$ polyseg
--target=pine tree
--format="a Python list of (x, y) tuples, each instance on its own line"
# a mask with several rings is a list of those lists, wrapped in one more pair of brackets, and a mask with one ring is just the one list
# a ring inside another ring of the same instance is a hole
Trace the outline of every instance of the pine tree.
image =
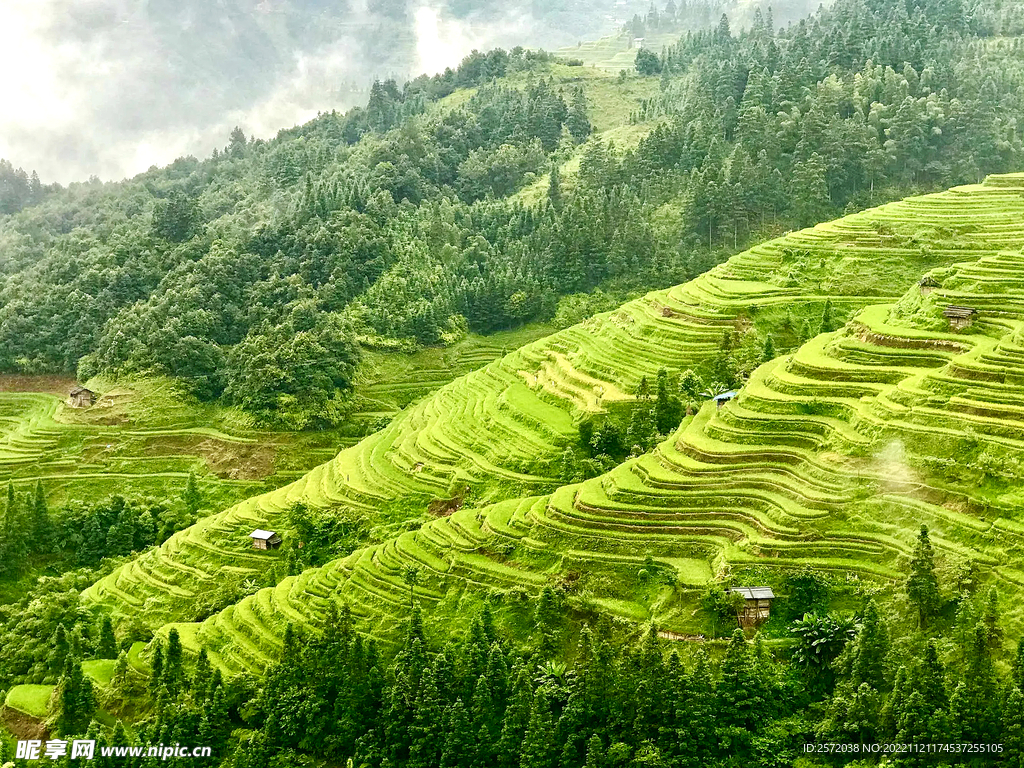
[(67, 632), (63, 623), (59, 623), (54, 634), (50, 656), (49, 665), (52, 672), (57, 673), (64, 669), (71, 651), (71, 645)]
[(188, 477), (185, 488), (182, 493), (182, 500), (186, 509), (190, 515), (196, 515), (203, 504), (203, 497), (198, 485), (194, 471), (190, 471)]
[(880, 713), (879, 722), (881, 731), (893, 739), (899, 729), (900, 720), (905, 711), (907, 702), (913, 689), (908, 668), (904, 665), (900, 665), (896, 673), (892, 690), (886, 698), (886, 702)]
[(80, 661), (73, 657), (69, 657), (57, 687), (57, 709), (54, 722), (56, 732), (62, 736), (80, 735), (85, 733), (96, 707), (96, 700), (91, 682), (83, 673)]
[(560, 173), (559, 167), (557, 163), (553, 163), (549, 174), (548, 197), (550, 203), (556, 210), (560, 210), (562, 205), (562, 195)]
[(945, 685), (945, 668), (939, 657), (937, 648), (934, 640), (929, 640), (926, 645), (923, 659), (917, 674), (916, 688), (920, 691), (927, 706), (934, 710), (944, 709), (948, 703), (948, 697)]
[(497, 747), (497, 764), (502, 768), (519, 768), (521, 747), (531, 716), (533, 705), (533, 690), (528, 671), (521, 667), (514, 671), (514, 682), (508, 706), (503, 719), (501, 734)]
[(592, 128), (588, 115), (587, 100), (582, 87), (575, 87), (573, 93), (566, 120), (566, 126), (569, 133), (577, 144), (582, 143), (590, 135)]
[(410, 729), (409, 764), (410, 768), (433, 768), (438, 765), (442, 747), (444, 743), (445, 728), (443, 699), (439, 688), (436, 671), (432, 665), (423, 675), (423, 684), (413, 706), (413, 721)]
[(969, 636), (961, 678), (950, 697), (949, 718), (955, 740), (982, 742), (997, 741), (1000, 718), (999, 707), (998, 684), (988, 638), (988, 631), (983, 622), (979, 622)]
[(910, 572), (906, 584), (906, 590), (908, 597), (918, 612), (919, 626), (926, 626), (929, 620), (936, 615), (941, 606), (939, 587), (934, 565), (934, 555), (927, 526), (922, 524), (910, 567)]
[(194, 692), (201, 693), (205, 693), (209, 684), (212, 670), (205, 647), (200, 649), (195, 662), (190, 682), (190, 687)]
[(130, 665), (126, 651), (122, 650), (117, 656), (114, 667), (111, 684), (112, 688), (116, 691), (124, 691), (128, 684), (130, 672)]
[(761, 362), (764, 363), (773, 360), (777, 355), (775, 344), (772, 334), (768, 333), (766, 336), (764, 344), (762, 348), (761, 357)]
[(444, 716), (443, 746), (440, 763), (441, 768), (466, 768), (474, 762), (474, 734), (470, 729), (470, 725), (462, 700), (457, 698), (454, 703), (447, 707)]
[(21, 507), (12, 483), (8, 481), (6, 499), (0, 532), (4, 538), (0, 542), (0, 575), (18, 573), (28, 553), (27, 542), (27, 532), (25, 528)]
[(808, 161), (795, 163), (793, 170), (790, 189), (794, 216), (801, 227), (810, 226), (828, 218), (831, 210), (831, 200), (826, 180), (826, 170), (821, 158), (817, 153), (812, 153)]
[(554, 768), (557, 764), (557, 748), (555, 742), (555, 726), (549, 693), (543, 685), (536, 693), (528, 726), (522, 744), (519, 768)]
[(100, 659), (115, 659), (117, 656), (117, 647), (111, 619), (108, 615), (104, 615), (101, 620), (96, 651), (96, 657)]
[(734, 726), (741, 729), (751, 728), (764, 716), (767, 703), (764, 698), (757, 668), (756, 659), (751, 653), (742, 629), (737, 628), (733, 633), (720, 668), (720, 678), (717, 689), (718, 698), (719, 722), (726, 726)]
[(878, 692), (885, 688), (886, 661), (889, 650), (889, 640), (888, 631), (874, 600), (870, 600), (866, 607), (863, 621), (852, 648), (852, 657), (853, 661), (851, 673), (852, 681), (856, 687), (865, 682)]
[(1002, 732), (1002, 740), (1004, 751), (1002, 764), (1014, 768), (1024, 768), (1024, 696), (1017, 685), (1010, 688), (1003, 711)]
[(179, 692), (184, 679), (183, 662), (183, 651), (178, 631), (172, 627), (169, 633), (162, 677), (163, 682), (172, 698)]

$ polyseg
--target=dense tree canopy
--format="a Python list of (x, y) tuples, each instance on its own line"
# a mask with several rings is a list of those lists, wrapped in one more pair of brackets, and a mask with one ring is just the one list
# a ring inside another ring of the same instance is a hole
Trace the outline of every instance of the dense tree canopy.
[[(474, 53), (457, 69), (397, 86), (392, 80), (375, 85), (366, 108), (323, 115), (268, 142), (248, 140), (236, 129), (226, 149), (203, 161), (188, 157), (120, 184), (78, 184), (0, 222), (0, 369), (11, 371), (144, 371), (179, 376), (202, 398), (222, 398), (288, 424), (310, 426), (341, 417), (360, 347), (451, 343), (468, 329), (484, 333), (559, 314), (562, 298), (604, 287), (614, 295), (676, 283), (698, 274), (751, 239), (787, 227), (802, 226), (907, 193), (978, 180), (988, 172), (1011, 170), (1021, 159), (1022, 78), (1018, 41), (1006, 39), (1017, 18), (999, 4), (842, 0), (783, 31), (758, 12), (750, 29), (735, 33), (726, 18), (653, 56), (661, 75), (660, 94), (644, 102), (633, 118), (651, 129), (635, 149), (623, 153), (594, 136), (586, 91), (553, 77), (549, 56), (521, 51)], [(554, 173), (541, 202), (529, 206), (508, 195), (560, 163), (583, 141), (572, 184)], [(456, 107), (437, 102), (466, 85), (476, 90)], [(313, 371), (315, 358), (330, 364)]]

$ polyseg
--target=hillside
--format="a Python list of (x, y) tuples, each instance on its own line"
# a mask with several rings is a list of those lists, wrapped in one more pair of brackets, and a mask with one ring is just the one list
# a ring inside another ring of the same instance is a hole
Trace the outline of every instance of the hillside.
[(17, 491), (25, 490), (42, 480), (50, 503), (93, 501), (111, 492), (110, 482), (116, 479), (119, 494), (177, 495), (192, 470), (206, 487), (207, 505), (214, 509), (262, 490), (263, 480), (279, 486), (336, 454), (339, 446), (353, 445), (376, 424), (387, 421), (409, 403), (424, 396), (448, 382), (501, 356), (506, 351), (551, 332), (548, 326), (528, 326), (513, 332), (500, 332), (484, 338), (472, 335), (445, 349), (427, 349), (414, 352), (367, 352), (356, 374), (353, 409), (342, 428), (317, 432), (274, 432), (258, 429), (243, 411), (198, 402), (173, 381), (139, 377), (120, 380), (95, 379), (85, 382), (99, 394), (96, 407), (80, 410), (70, 408), (63, 402), (76, 381), (71, 377), (0, 375), (0, 482), (12, 481)]
[[(714, 574), (747, 564), (810, 563), (883, 579), (894, 576), (913, 530), (906, 516), (934, 518), (942, 547), (1017, 578), (985, 536), (997, 523), (978, 520), (978, 509), (1013, 503), (990, 498), (982, 483), (977, 493), (956, 492), (931, 466), (948, 454), (915, 453), (923, 444), (913, 428), (948, 436), (959, 403), (998, 400), (992, 391), (966, 392), (913, 410), (907, 397), (935, 387), (933, 398), (950, 397), (960, 369), (986, 349), (1011, 349), (1013, 302), (963, 335), (911, 328), (888, 310), (911, 302), (920, 276), (931, 271), (945, 284), (928, 298), (930, 308), (945, 300), (995, 309), (999, 293), (968, 285), (971, 274), (985, 276), (995, 289), (1012, 288), (1003, 251), (1022, 246), (1020, 177), (997, 177), (979, 185), (891, 204), (793, 234), (749, 250), (693, 282), (654, 294), (534, 344), (451, 384), (396, 418), (391, 425), (295, 483), (211, 517), (94, 585), (86, 596), (118, 612), (129, 606), (151, 623), (189, 620), (197, 596), (214, 585), (223, 569), (260, 571), (268, 556), (249, 551), (246, 533), (254, 527), (281, 527), (285, 507), (298, 501), (395, 521), (414, 519), (431, 499), (449, 498), (456, 483), (469, 483), (475, 500), (502, 503), (469, 507), (319, 569), (309, 569), (215, 616), (186, 636), (215, 650), (231, 669), (250, 665), (273, 654), (285, 621), (309, 622), (332, 595), (341, 596), (383, 636), (408, 605), (402, 568), (418, 564), (425, 576), (416, 593), (429, 604), (454, 605), (465, 587), (534, 588), (575, 572), (586, 604), (637, 620), (652, 618), (669, 628), (686, 629), (686, 588), (698, 588)], [(572, 420), (634, 391), (641, 376), (653, 377), (659, 367), (695, 367), (717, 352), (723, 329), (743, 328), (745, 336), (784, 331), (790, 315), (820, 317), (826, 295), (853, 320), (840, 332), (821, 335), (756, 371), (737, 400), (718, 412), (709, 404), (658, 450), (581, 485), (558, 488), (552, 465), (572, 433)], [(646, 555), (678, 572), (679, 591), (639, 590), (631, 587)], [(1012, 432), (988, 435), (983, 417), (973, 427), (978, 445), (1014, 446)], [(906, 469), (915, 479), (896, 482), (886, 461)]]
[[(780, 31), (768, 13), (746, 5), (736, 28), (704, 2), (656, 12), (628, 23), (633, 34), (652, 38), (685, 28), (671, 45), (649, 50), (617, 74), (574, 58), (518, 49), (470, 53), (457, 68), (400, 84), (389, 79), (373, 84), (365, 108), (324, 113), (269, 140), (253, 140), (236, 127), (224, 148), (205, 158), (185, 157), (122, 182), (75, 184), (0, 220), (0, 371), (23, 374), (158, 375), (176, 379), (200, 400), (243, 409), (266, 429), (332, 429), (349, 411), (361, 352), (454, 345), (469, 333), (486, 335), (556, 318), (567, 305), (582, 305), (576, 320), (594, 313), (588, 298), (596, 289), (620, 299), (689, 280), (752, 243), (889, 200), (969, 182), (1020, 167), (1023, 70), (1014, 51), (1014, 18), (983, 2), (968, 14), (953, 0), (923, 4), (912, 13), (898, 0), (870, 5), (842, 0)], [(675, 24), (692, 11), (694, 24)]]

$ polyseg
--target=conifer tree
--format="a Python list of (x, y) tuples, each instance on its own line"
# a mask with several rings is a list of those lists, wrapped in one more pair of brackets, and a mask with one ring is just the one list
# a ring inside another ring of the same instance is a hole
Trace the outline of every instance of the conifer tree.
[(772, 361), (777, 355), (773, 337), (771, 333), (766, 335), (764, 344), (762, 348), (761, 357), (761, 363)]
[(552, 163), (549, 176), (548, 195), (549, 202), (556, 210), (560, 210), (562, 205), (562, 196), (560, 172), (559, 167), (557, 163)]
[(205, 647), (201, 647), (196, 659), (190, 683), (191, 690), (205, 697), (205, 693), (210, 681), (212, 671), (207, 652)]
[(180, 690), (184, 679), (183, 662), (183, 651), (178, 631), (173, 626), (169, 632), (162, 678), (171, 697), (175, 697)]
[(925, 647), (924, 657), (918, 670), (916, 687), (922, 694), (925, 704), (933, 710), (937, 710), (945, 708), (949, 702), (945, 684), (945, 671), (944, 666), (938, 654), (938, 650), (934, 640), (929, 640)]
[(1024, 768), (1024, 696), (1018, 686), (1014, 685), (1009, 690), (1003, 711), (1002, 732), (1001, 737), (1004, 751), (1002, 764), (1014, 768)]
[(91, 682), (83, 673), (80, 661), (73, 657), (69, 657), (57, 687), (57, 706), (54, 723), (57, 733), (63, 736), (80, 735), (85, 733), (96, 707), (95, 696)]
[(958, 740), (982, 742), (998, 741), (998, 729), (1000, 721), (998, 687), (994, 665), (988, 640), (988, 632), (983, 622), (979, 622), (969, 637), (960, 682), (956, 685), (950, 698), (949, 709), (949, 718), (953, 736)]
[(566, 126), (569, 133), (577, 144), (582, 143), (590, 135), (592, 128), (588, 115), (587, 102), (585, 94), (582, 87), (575, 87), (567, 113)]
[(440, 768), (465, 768), (472, 765), (474, 761), (475, 747), (469, 721), (462, 700), (457, 698), (454, 703), (447, 707), (444, 716), (443, 747), (441, 751)]
[(557, 748), (555, 742), (555, 725), (551, 707), (550, 694), (545, 687), (541, 686), (534, 697), (531, 715), (522, 744), (520, 768), (554, 768), (557, 764)]
[(501, 734), (497, 747), (497, 764), (502, 768), (519, 768), (520, 751), (531, 717), (533, 706), (533, 690), (528, 671), (520, 666), (514, 673), (514, 682), (508, 706), (503, 719)]
[(865, 609), (864, 618), (857, 636), (852, 646), (852, 661), (851, 678), (856, 687), (865, 682), (878, 692), (885, 688), (885, 677), (886, 661), (889, 650), (889, 638), (888, 631), (874, 600), (870, 600)]
[(101, 619), (96, 651), (96, 657), (102, 659), (115, 659), (117, 656), (117, 647), (112, 622), (109, 615), (104, 615)]
[(123, 650), (118, 653), (115, 663), (112, 678), (111, 685), (115, 691), (123, 691), (127, 686), (130, 673), (130, 665), (126, 651)]
[(938, 581), (934, 565), (934, 555), (927, 526), (922, 524), (910, 567), (910, 572), (906, 584), (907, 596), (918, 611), (919, 626), (926, 626), (929, 620), (936, 615), (941, 606)]
[(55, 630), (50, 657), (50, 669), (56, 673), (64, 669), (71, 651), (71, 644), (67, 632), (63, 623), (60, 623)]
[(202, 492), (200, 491), (194, 471), (190, 471), (188, 477), (185, 488), (182, 493), (182, 500), (186, 509), (191, 515), (195, 515), (202, 506), (203, 502)]

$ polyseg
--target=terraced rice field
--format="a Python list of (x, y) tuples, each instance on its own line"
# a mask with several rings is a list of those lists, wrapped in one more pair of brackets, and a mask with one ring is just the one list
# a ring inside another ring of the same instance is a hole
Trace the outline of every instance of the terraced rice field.
[[(275, 437), (233, 425), (199, 426), (207, 414), (175, 399), (168, 400), (161, 387), (150, 381), (134, 389), (102, 383), (95, 385), (101, 396), (97, 404), (86, 411), (69, 408), (55, 386), (39, 386), (47, 391), (14, 391), (36, 387), (31, 377), (6, 376), (0, 386), (0, 484), (11, 480), (19, 491), (28, 491), (41, 479), (52, 507), (72, 499), (91, 502), (110, 493), (110, 480), (116, 480), (121, 494), (142, 493), (164, 498), (178, 495), (191, 471), (209, 475), (203, 485), (210, 502), (223, 503), (249, 495), (262, 487), (257, 481), (274, 470), (273, 460), (263, 460)], [(233, 465), (230, 469), (219, 466), (227, 461)]]
[[(264, 590), (199, 624), (181, 625), (183, 639), (193, 647), (202, 643), (228, 671), (262, 666), (277, 650), (285, 624), (315, 622), (331, 600), (346, 600), (372, 633), (386, 637), (408, 608), (409, 591), (401, 575), (408, 564), (422, 569), (415, 597), (447, 621), (450, 606), (488, 590), (528, 594), (554, 579), (569, 578), (590, 607), (684, 631), (692, 605), (685, 595), (725, 569), (753, 563), (781, 568), (807, 564), (885, 580), (898, 575), (920, 521), (930, 523), (940, 552), (971, 558), (1004, 583), (1019, 586), (1019, 493), (989, 493), (989, 483), (961, 483), (947, 471), (954, 456), (1017, 458), (1024, 447), (1022, 428), (1024, 333), (1020, 278), (1024, 264), (1024, 177), (1016, 176), (895, 203), (761, 244), (688, 284), (658, 292), (519, 350), (452, 383), (401, 414), (387, 427), (286, 488), (248, 500), (181, 533), (93, 586), (87, 598), (152, 622), (187, 621), (192, 597), (216, 585), (224, 568), (259, 573), (273, 556), (250, 551), (245, 534), (254, 527), (280, 527), (281, 513), (293, 501), (354, 509), (376, 520), (417, 511), (466, 483), (481, 502)], [(709, 404), (654, 451), (582, 484), (557, 488), (553, 470), (561, 444), (572, 436), (574, 419), (634, 390), (641, 376), (697, 364), (717, 352), (723, 331), (750, 322), (768, 327), (793, 311), (819, 317), (825, 297), (854, 318), (840, 331), (818, 336), (790, 354), (759, 367), (737, 398), (719, 411)], [(647, 556), (677, 572), (677, 589), (646, 590), (642, 599), (632, 587)], [(977, 307), (981, 314), (971, 328), (955, 333), (945, 330), (941, 310), (949, 302)], [(916, 281), (929, 270), (943, 286), (922, 297)]]
[(202, 479), (208, 502), (220, 508), (265, 489), (264, 481), (279, 485), (302, 476), (309, 470), (361, 439), (361, 425), (390, 419), (410, 402), (423, 398), (455, 378), (483, 366), (521, 344), (547, 335), (552, 329), (539, 325), (485, 337), (473, 335), (447, 350), (427, 349), (412, 353), (368, 353), (359, 375), (352, 423), (339, 430), (315, 433), (284, 433), (255, 429), (245, 415), (230, 409), (196, 403), (178, 394), (169, 382), (154, 379), (120, 382), (97, 381), (90, 384), (100, 396), (95, 406), (79, 410), (68, 407), (64, 400), (75, 379), (55, 377), (0, 376), (0, 485), (12, 480), (19, 491), (30, 490), (41, 479), (52, 506), (74, 499), (89, 502), (110, 494), (110, 479), (117, 480), (119, 493), (172, 497), (180, 493), (191, 470)]
[(53, 685), (19, 685), (11, 688), (8, 692), (4, 702), (7, 707), (35, 718), (42, 719), (48, 715), (48, 704), (54, 689)]

